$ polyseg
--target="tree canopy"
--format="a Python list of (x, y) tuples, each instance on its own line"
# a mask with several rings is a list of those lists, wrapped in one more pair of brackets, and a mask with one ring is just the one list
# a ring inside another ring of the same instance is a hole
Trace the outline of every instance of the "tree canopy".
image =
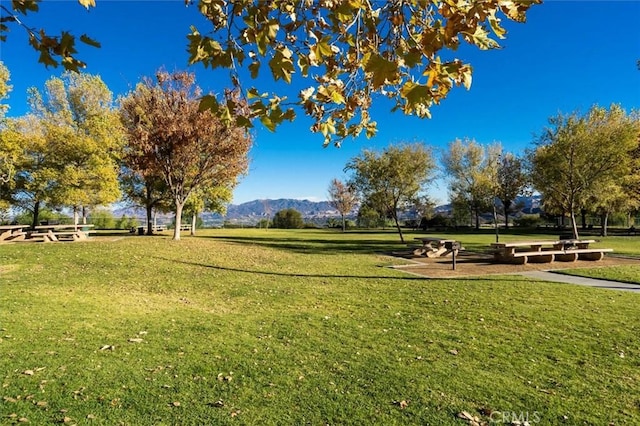
[(431, 150), (422, 143), (392, 145), (380, 152), (366, 150), (349, 161), (344, 171), (353, 172), (349, 184), (357, 190), (363, 200), (374, 205), (380, 210), (391, 215), (394, 221), (401, 240), (405, 242), (399, 222), (399, 210), (411, 204), (415, 198), (423, 193), (433, 178), (435, 169), (435, 163)]
[(532, 153), (532, 181), (534, 186), (543, 196), (562, 210), (570, 214), (574, 237), (578, 239), (578, 231), (575, 214), (591, 196), (630, 173), (631, 169), (631, 151), (637, 147), (640, 134), (640, 121), (637, 112), (628, 114), (618, 105), (613, 104), (608, 110), (595, 105), (584, 116), (576, 112), (567, 115), (560, 114), (549, 119), (549, 126), (539, 138), (536, 149)]
[[(214, 112), (225, 122), (250, 127), (255, 118), (272, 130), (285, 120), (294, 120), (297, 109), (313, 119), (312, 131), (322, 133), (325, 144), (340, 144), (344, 138), (375, 134), (377, 124), (369, 112), (376, 97), (390, 98), (394, 104), (393, 109), (421, 117), (430, 117), (432, 107), (442, 101), (454, 86), (471, 87), (472, 66), (446, 53), (466, 43), (484, 50), (500, 47), (498, 41), (507, 35), (502, 19), (524, 22), (529, 8), (542, 0), (491, 0), (479, 1), (445, 0), (417, 0), (377, 2), (366, 0), (275, 0), (271, 1), (185, 0), (185, 5), (195, 5), (211, 26), (207, 28), (192, 26), (188, 38), (189, 64), (202, 63), (205, 67), (230, 69), (231, 89), (217, 96), (207, 94), (200, 105)], [(0, 27), (0, 37), (5, 40), (10, 24), (20, 25), (28, 32), (31, 46), (40, 53), (40, 61), (48, 66), (61, 65), (74, 71), (85, 65), (76, 56), (74, 35), (65, 31), (59, 36), (50, 36), (43, 30), (31, 29), (23, 20), (27, 14), (37, 12), (40, 0), (12, 0), (11, 7), (1, 6), (3, 23)], [(299, 91), (297, 99), (288, 99), (280, 92), (269, 93), (242, 81), (245, 76), (240, 70), (247, 70), (252, 80), (267, 72), (275, 82), (309, 81), (309, 86)], [(100, 43), (83, 34), (79, 41), (96, 47)], [(78, 0), (83, 7), (95, 7), (95, 0)], [(238, 95), (247, 102), (248, 108), (238, 107)]]
[(346, 225), (345, 216), (356, 206), (358, 199), (356, 194), (353, 188), (341, 181), (337, 179), (333, 179), (330, 183), (328, 193), (330, 205), (336, 209), (340, 213), (342, 221), (342, 231), (346, 232)]
[(466, 204), (475, 215), (475, 227), (479, 228), (479, 214), (491, 209), (497, 194), (498, 177), (497, 177), (499, 156), (502, 148), (498, 143), (486, 146), (481, 145), (474, 140), (463, 140), (457, 139), (450, 143), (448, 149), (443, 156), (442, 161), (449, 178), (449, 189), (453, 199), (459, 204)]
[(0, 156), (11, 158), (15, 175), (3, 197), (9, 198), (12, 204), (32, 212), (34, 224), (37, 224), (39, 208), (45, 205), (51, 208), (72, 207), (76, 216), (81, 209), (115, 202), (120, 195), (117, 177), (117, 164), (123, 140), (117, 113), (113, 109), (111, 93), (98, 76), (75, 73), (66, 73), (60, 78), (51, 78), (46, 83), (43, 91), (31, 87), (29, 98), (31, 113), (24, 117), (9, 120), (6, 127), (2, 128), (2, 142), (0, 146)]
[(252, 144), (252, 139), (243, 128), (225, 126), (208, 111), (199, 111), (198, 97), (202, 94), (196, 84), (194, 75), (186, 72), (169, 73), (165, 71), (158, 71), (154, 79), (148, 78), (122, 101), (121, 118), (127, 131), (129, 146), (145, 160), (132, 165), (140, 174), (150, 176), (162, 176), (173, 199), (176, 225), (173, 238), (179, 241), (182, 211), (187, 200), (194, 191), (215, 187), (232, 187), (240, 175), (246, 172), (248, 165), (248, 152)]

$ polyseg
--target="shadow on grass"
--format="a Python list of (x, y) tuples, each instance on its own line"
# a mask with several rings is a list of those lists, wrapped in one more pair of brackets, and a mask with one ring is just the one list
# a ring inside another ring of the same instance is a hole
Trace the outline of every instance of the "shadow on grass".
[(333, 274), (316, 274), (294, 273), (254, 270), (235, 268), (201, 263), (161, 257), (154, 257), (157, 259), (189, 265), (218, 270), (232, 272), (254, 274), (272, 276), (292, 277), (311, 278), (333, 278), (356, 279), (383, 279), (406, 280), (410, 280), (415, 281), (428, 279), (427, 277), (411, 276), (413, 277), (391, 276), (359, 275)]
[[(424, 276), (413, 275), (409, 276), (361, 275), (331, 274), (310, 274), (290, 272), (282, 272), (242, 269), (188, 261), (155, 256), (156, 259), (188, 265), (230, 272), (253, 274), (272, 276), (310, 278), (320, 278), (361, 279), (366, 279), (371, 280), (376, 279), (385, 279), (409, 281), (484, 281), (493, 283), (497, 281), (520, 282), (528, 283), (537, 281), (536, 280), (513, 276), (492, 277), (491, 279), (480, 277), (441, 277), (435, 278)], [(406, 272), (401, 269), (394, 269), (397, 271)]]
[(406, 248), (406, 243), (387, 241), (389, 240), (363, 240), (303, 238), (275, 238), (272, 236), (259, 237), (253, 236), (249, 237), (229, 236), (205, 236), (199, 238), (207, 238), (251, 246), (258, 246), (290, 251), (298, 253), (311, 254), (339, 254), (350, 253), (373, 254), (381, 254), (390, 252), (399, 248)]

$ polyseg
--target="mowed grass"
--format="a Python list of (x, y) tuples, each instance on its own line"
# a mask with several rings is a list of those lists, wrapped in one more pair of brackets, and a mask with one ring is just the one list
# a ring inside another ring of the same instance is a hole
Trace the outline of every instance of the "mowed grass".
[[(341, 233), (329, 231), (214, 230), (175, 243), (166, 236), (109, 238), (97, 237), (86, 243), (34, 244), (4, 244), (0, 248), (0, 423), (54, 424), (200, 425), (210, 424), (465, 424), (457, 415), (464, 410), (484, 421), (527, 418), (545, 424), (640, 424), (640, 294), (531, 281), (520, 277), (481, 277), (473, 279), (427, 280), (384, 267), (401, 261), (380, 254), (403, 247), (392, 232)], [(491, 241), (491, 235), (459, 237), (480, 248)]]

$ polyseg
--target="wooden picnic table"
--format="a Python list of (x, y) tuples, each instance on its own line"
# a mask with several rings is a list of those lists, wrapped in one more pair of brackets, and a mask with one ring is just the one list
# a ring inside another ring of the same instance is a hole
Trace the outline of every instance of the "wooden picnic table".
[(29, 235), (29, 239), (39, 239), (45, 242), (54, 242), (63, 240), (76, 241), (86, 240), (90, 231), (90, 228), (95, 225), (89, 224), (56, 224), (54, 225), (40, 225), (35, 227), (35, 232), (33, 232)]
[(530, 261), (532, 262), (575, 261), (579, 259), (586, 260), (601, 260), (604, 256), (604, 252), (612, 252), (612, 249), (591, 248), (588, 246), (596, 240), (562, 239), (563, 240), (543, 241), (526, 241), (503, 243), (492, 243), (496, 260), (501, 261), (524, 264)]
[(0, 225), (0, 242), (21, 241), (25, 239), (27, 234), (23, 229), (29, 228), (30, 225), (25, 225), (18, 224), (14, 225)]
[(439, 237), (417, 237), (413, 238), (423, 244), (419, 247), (415, 248), (414, 253), (416, 255), (424, 255), (430, 258), (434, 258), (439, 257), (452, 255), (454, 251), (457, 253), (458, 248), (455, 247), (459, 246), (457, 240)]

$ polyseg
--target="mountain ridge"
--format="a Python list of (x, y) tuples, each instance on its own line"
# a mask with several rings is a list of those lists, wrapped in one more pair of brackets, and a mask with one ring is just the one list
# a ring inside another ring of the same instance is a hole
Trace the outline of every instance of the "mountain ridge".
[[(254, 225), (263, 219), (272, 218), (278, 211), (286, 209), (294, 209), (300, 212), (306, 221), (321, 222), (327, 219), (340, 217), (340, 213), (332, 207), (329, 201), (311, 201), (307, 199), (302, 200), (298, 199), (282, 198), (278, 199), (258, 199), (238, 204), (229, 204), (226, 215), (221, 215), (217, 213), (203, 212), (200, 216), (206, 225), (212, 225), (221, 224), (225, 221), (241, 224)], [(515, 201), (521, 206), (519, 210), (525, 213), (535, 212), (540, 207), (540, 197), (535, 195), (530, 197), (520, 197)], [(143, 208), (131, 207), (126, 207), (114, 210), (114, 215), (118, 217), (124, 216), (135, 217), (144, 222), (146, 213)], [(156, 219), (158, 224), (167, 224), (173, 221), (173, 215), (158, 213)], [(451, 210), (449, 203), (435, 207), (435, 213), (448, 214)], [(357, 214), (357, 207), (348, 216), (354, 218)]]

